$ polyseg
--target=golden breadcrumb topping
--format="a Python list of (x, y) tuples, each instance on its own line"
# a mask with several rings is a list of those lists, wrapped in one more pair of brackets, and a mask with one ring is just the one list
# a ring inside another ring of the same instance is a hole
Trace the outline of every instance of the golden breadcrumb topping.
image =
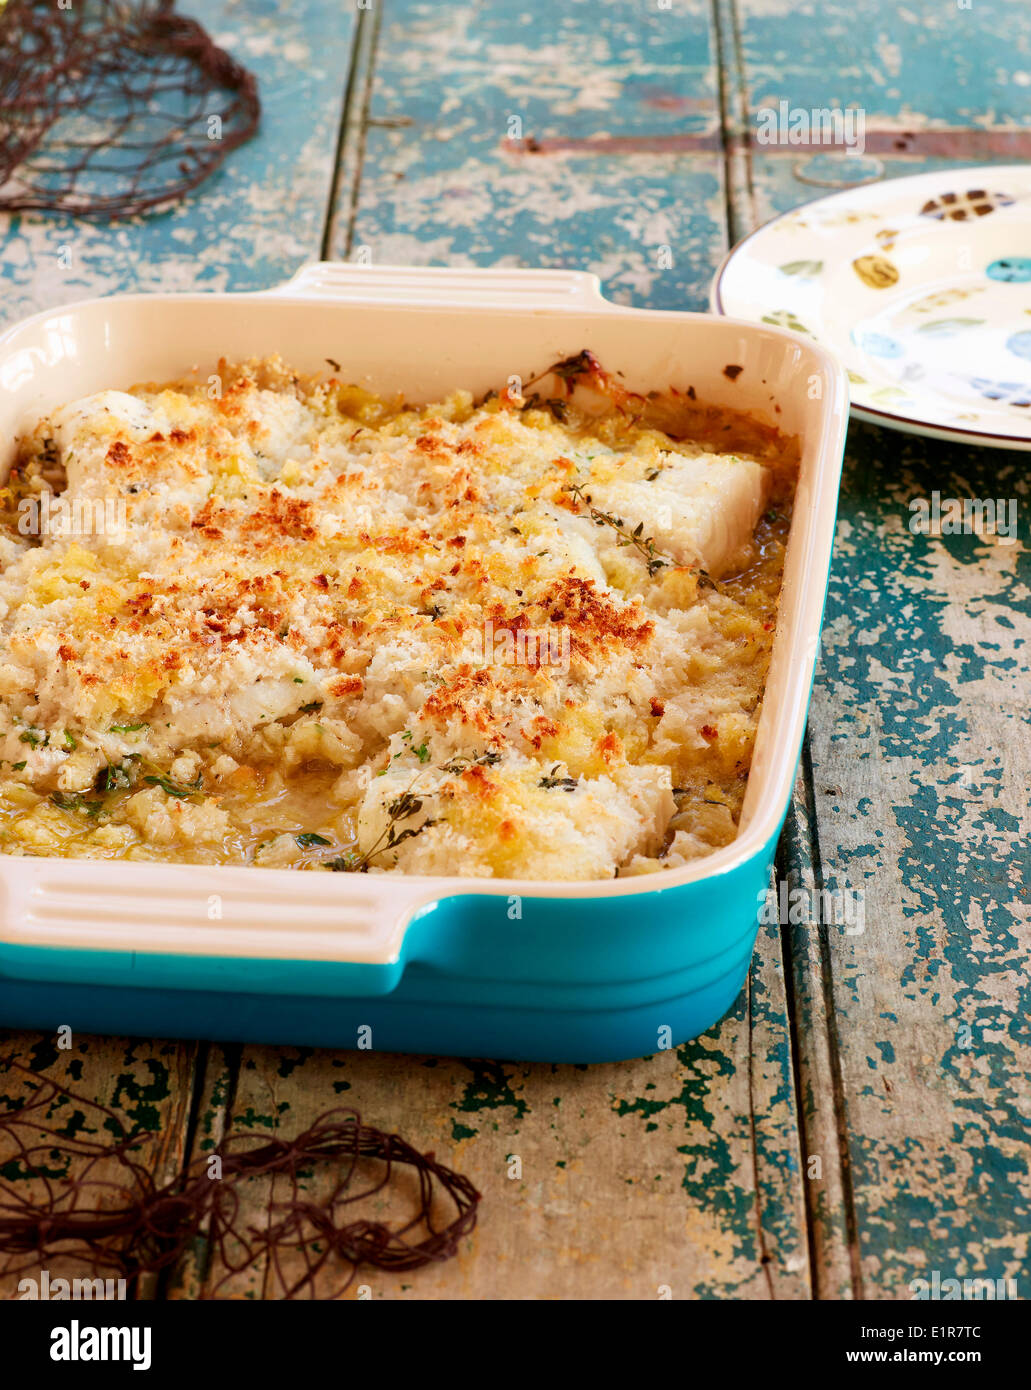
[(374, 871), (581, 880), (652, 871), (710, 852), (736, 834), (773, 635), (798, 450), (771, 427), (697, 404), (693, 392), (632, 395), (585, 351), (532, 381), (476, 401), (464, 390), (430, 406), (381, 399), (336, 379), (302, 378), (273, 358), (174, 383), (103, 392), (55, 411), (22, 441), (0, 508), (0, 852)]

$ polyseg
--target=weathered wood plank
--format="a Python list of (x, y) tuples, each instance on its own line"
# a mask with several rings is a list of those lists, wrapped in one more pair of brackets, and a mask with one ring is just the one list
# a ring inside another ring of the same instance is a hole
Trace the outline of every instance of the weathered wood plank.
[[(617, 1066), (581, 1068), (246, 1048), (232, 1112), (233, 1126), (294, 1133), (335, 1102), (356, 1105), (368, 1123), (397, 1130), (469, 1175), (485, 1194), (481, 1224), (459, 1259), (403, 1280), (362, 1273), (374, 1297), (635, 1298), (808, 1297), (810, 1290), (794, 1084), (779, 933), (764, 931), (748, 990), (722, 1025), (676, 1051)], [(700, 2), (647, 12), (610, 0), (523, 12), (503, 6), (435, 5), (393, 0), (384, 7), (357, 204), (343, 180), (332, 251), (382, 262), (578, 266), (598, 271), (613, 298), (662, 307), (699, 307), (725, 241), (715, 68), (708, 9)], [(261, 1296), (271, 1287), (267, 1271), (253, 1271), (225, 1286), (223, 1296)], [(255, 1220), (261, 1220), (272, 1188), (256, 1184), (246, 1197)]]
[[(264, 108), (262, 127), (256, 139), (233, 154), (217, 175), (180, 206), (161, 215), (101, 227), (64, 218), (24, 214), (0, 219), (0, 272), (4, 290), (0, 316), (6, 323), (39, 309), (88, 296), (131, 290), (236, 289), (262, 288), (286, 279), (299, 262), (319, 256), (328, 209), (354, 20), (351, 10), (332, 11), (313, 0), (282, 10), (269, 0), (219, 0), (194, 10), (210, 32), (258, 75)], [(36, 1070), (139, 1119), (156, 1135), (150, 1160), (157, 1182), (169, 1179), (184, 1156), (196, 1061), (196, 1045), (106, 1037), (77, 1037), (71, 1053), (55, 1051), (53, 1036), (64, 1020), (55, 1017), (51, 1029), (40, 1035), (0, 1032), (0, 1057), (28, 1058)], [(62, 245), (72, 249), (67, 271), (58, 269), (57, 254)], [(4, 1093), (13, 1099), (22, 1092), (5, 1077)], [(141, 1291), (145, 1297), (155, 1290), (151, 1279)], [(0, 1286), (0, 1297), (11, 1297), (12, 1289)]]
[[(588, 266), (602, 275), (612, 298), (669, 307), (700, 306), (715, 257), (724, 245), (724, 220), (715, 71), (706, 6), (699, 2), (643, 14), (613, 0), (599, 4), (574, 3), (532, 13), (504, 6), (440, 5), (394, 0), (385, 6), (358, 210), (350, 243), (338, 238), (335, 255), (365, 254), (380, 263)], [(700, 153), (648, 153), (648, 137), (685, 132), (705, 135), (713, 147)], [(546, 153), (549, 138), (560, 136), (564, 148)]]
[[(147, 1168), (157, 1185), (170, 1181), (182, 1164), (186, 1148), (186, 1126), (195, 1076), (196, 1048), (191, 1044), (61, 1034), (59, 1042), (56, 1023), (53, 1034), (7, 1034), (0, 1037), (0, 1104), (14, 1110), (31, 1099), (37, 1089), (31, 1077), (10, 1066), (12, 1062), (111, 1109), (127, 1132), (140, 1129), (151, 1136), (135, 1158)], [(60, 1095), (46, 1113), (46, 1123), (53, 1123), (71, 1138), (104, 1142), (104, 1120), (95, 1110), (81, 1108), (68, 1098)], [(53, 1255), (44, 1262), (52, 1278), (82, 1276), (89, 1271), (60, 1255)], [(31, 1265), (19, 1275), (0, 1275), (0, 1300), (18, 1298), (18, 1280), (28, 1277), (39, 1279), (40, 1270)], [(49, 1179), (57, 1185), (83, 1171), (83, 1160), (55, 1161)], [(124, 1176), (117, 1162), (105, 1162), (92, 1168), (91, 1180), (98, 1182), (118, 1181)], [(38, 1183), (8, 1169), (4, 1177), (26, 1194), (34, 1193)], [(0, 1163), (9, 1164), (14, 1155), (0, 1151)], [(99, 1201), (96, 1191), (85, 1200)]]
[[(240, 1049), (235, 1045), (201, 1044), (194, 1092), (194, 1112), (182, 1159), (182, 1167), (201, 1164), (224, 1138), (235, 1091)], [(175, 1264), (150, 1281), (146, 1290), (147, 1296), (180, 1300), (196, 1298), (207, 1276), (209, 1251), (207, 1237), (209, 1228), (206, 1224), (203, 1231)]]
[[(783, 926), (791, 980), (791, 1007), (803, 1134), (805, 1187), (813, 1265), (813, 1297), (845, 1300), (855, 1296), (857, 1283), (854, 1211), (848, 1153), (839, 1126), (841, 1079), (836, 1037), (827, 982), (828, 925), (805, 921)], [(810, 781), (811, 773), (808, 744), (778, 854), (778, 877), (790, 893), (804, 893), (804, 902), (813, 903), (820, 884)]]
[[(807, 1151), (829, 1149), (828, 1084), (840, 1087), (837, 1122), (845, 1147), (839, 1177), (852, 1189), (827, 1192), (827, 1219), (816, 1207), (817, 1290), (844, 1287), (850, 1219), (854, 1219), (856, 1293), (865, 1298), (908, 1297), (915, 1277), (1027, 1278), (1030, 1051), (1023, 1022), (1027, 1010), (1028, 886), (1028, 564), (1026, 540), (1011, 547), (974, 536), (927, 538), (910, 535), (908, 502), (915, 497), (1018, 498), (1026, 538), (1027, 470), (1021, 455), (939, 444), (855, 425), (850, 435), (821, 664), (811, 714), (813, 846), (801, 826), (791, 853), (793, 871), (816, 883), (865, 890), (867, 927), (862, 935), (827, 932), (821, 951), (811, 933), (792, 932), (803, 1075), (820, 1078), (813, 1105), (805, 1101)], [(820, 22), (806, 24), (779, 0), (741, 0), (721, 7), (724, 33), (737, 36), (738, 137), (758, 106), (784, 99), (801, 108), (853, 103), (865, 109), (867, 128), (915, 132), (904, 152), (882, 159), (888, 177), (970, 162), (962, 127), (1030, 133), (1031, 16), (1018, 0), (964, 10), (920, 0), (891, 12), (871, 1), (822, 8)], [(821, 192), (794, 178), (792, 158), (758, 151), (736, 157), (732, 178), (742, 231)], [(921, 137), (932, 125), (955, 128), (944, 155)]]
[[(367, 1284), (373, 1297), (462, 1298), (796, 1298), (808, 1295), (807, 1253), (798, 1192), (798, 1161), (783, 1023), (782, 983), (762, 964), (729, 1019), (696, 1042), (635, 1063), (583, 1068), (272, 1048), (246, 1048), (233, 1107), (233, 1127), (292, 1135), (334, 1105), (355, 1106), (368, 1124), (395, 1131), (470, 1177), (484, 1195), (480, 1224), (456, 1260), (401, 1277), (363, 1270), (349, 1296)], [(221, 1297), (264, 1297), (274, 1285), (268, 1270), (257, 1268), (227, 1282)], [(264, 1180), (246, 1189), (244, 1212), (257, 1224), (282, 1190)], [(322, 1296), (342, 1280), (335, 1266), (318, 1283)], [(362, 1213), (382, 1217), (386, 1208), (379, 1205)], [(304, 1191), (321, 1190), (315, 1178)]]
[(994, 1279), (1027, 1276), (1030, 1048), (1024, 1026), (1031, 919), (1028, 850), (1031, 751), (1027, 715), (1030, 564), (1025, 546), (1004, 547), (972, 537), (922, 538), (908, 533), (908, 500), (942, 489), (947, 495), (1018, 498), (1025, 516), (1030, 493), (1023, 457), (929, 444), (907, 445), (867, 427), (854, 432), (845, 484), (839, 567), (830, 593), (822, 681), (815, 695), (813, 721), (814, 788), (826, 880), (866, 890), (867, 933), (832, 939), (830, 957), (866, 1296), (905, 1296), (909, 1281), (937, 1269), (943, 1278), (985, 1275)]

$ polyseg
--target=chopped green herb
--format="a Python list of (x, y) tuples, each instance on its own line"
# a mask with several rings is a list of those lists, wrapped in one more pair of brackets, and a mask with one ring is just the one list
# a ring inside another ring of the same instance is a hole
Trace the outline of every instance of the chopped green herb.
[(17, 762), (13, 764), (13, 770), (22, 770), (26, 767), (26, 763), (23, 759), (23, 761)]
[(149, 727), (149, 724), (145, 721), (123, 724), (114, 724), (109, 727), (109, 732), (121, 733), (136, 732)]
[(354, 851), (350, 851), (347, 855), (338, 857), (325, 862), (324, 867), (334, 872), (355, 872), (362, 871), (363, 857)]
[(19, 736), (19, 741), (30, 745), (34, 749), (41, 745), (45, 745), (47, 741), (47, 736), (37, 729), (31, 727), (23, 731)]
[(64, 747), (70, 751), (77, 749), (77, 742), (73, 735), (69, 731), (65, 730), (64, 735)]
[(179, 799), (186, 799), (200, 791), (201, 787), (201, 777), (199, 774), (193, 783), (183, 786), (164, 775), (160, 776), (151, 775), (145, 776), (143, 780), (149, 785), (158, 786), (169, 796)]
[(83, 793), (54, 792), (50, 798), (52, 802), (62, 810), (71, 811), (83, 811), (92, 818), (97, 816), (103, 808), (103, 801), (86, 799)]
[(317, 845), (327, 845), (331, 844), (331, 840), (317, 833), (311, 832), (306, 832), (295, 836), (296, 843), (302, 849)]
[(95, 781), (95, 789), (104, 792), (130, 788), (135, 784), (137, 773), (137, 767), (133, 758), (128, 758), (120, 764), (109, 764), (99, 772)]

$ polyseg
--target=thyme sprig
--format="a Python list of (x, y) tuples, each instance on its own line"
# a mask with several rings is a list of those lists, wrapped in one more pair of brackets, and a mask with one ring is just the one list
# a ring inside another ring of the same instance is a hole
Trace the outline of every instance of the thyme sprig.
[[(326, 862), (324, 867), (336, 872), (367, 872), (373, 857), (392, 849), (437, 823), (439, 818), (429, 817), (416, 826), (405, 826), (399, 829), (400, 824), (418, 814), (423, 809), (423, 799), (415, 793), (415, 788), (421, 774), (417, 773), (409, 787), (387, 806), (388, 822), (372, 845), (364, 852), (352, 851)], [(492, 766), (501, 761), (501, 754), (493, 750), (488, 750), (478, 755), (459, 754), (443, 765), (443, 770), (458, 775), (472, 766)], [(428, 746), (425, 740), (422, 746), (410, 748), (423, 763), (429, 758)], [(411, 736), (406, 730), (406, 737), (410, 740)]]
[(576, 791), (578, 784), (577, 778), (572, 776), (557, 776), (561, 764), (557, 764), (552, 768), (551, 773), (541, 778), (538, 784), (541, 788), (550, 789), (560, 788), (567, 791)]
[(598, 361), (589, 350), (584, 349), (579, 353), (565, 358), (555, 363), (526, 382), (523, 389), (534, 385), (549, 375), (555, 375), (567, 383), (575, 383), (581, 376), (595, 374), (598, 370)]
[(643, 521), (631, 531), (624, 520), (594, 506), (591, 498), (580, 483), (568, 483), (563, 488), (588, 508), (589, 517), (597, 526), (608, 526), (618, 534), (620, 545), (633, 547), (639, 552), (646, 563), (649, 576), (654, 576), (661, 568), (674, 565), (675, 560), (659, 552), (653, 539), (643, 535)]
[(520, 414), (535, 409), (548, 410), (556, 421), (563, 424), (568, 424), (568, 406), (566, 402), (558, 398), (543, 399), (535, 392), (524, 399), (524, 403), (520, 408)]
[(422, 808), (424, 801), (413, 793), (417, 776), (407, 789), (387, 805), (388, 822), (372, 845), (362, 853), (354, 851), (326, 862), (325, 867), (335, 872), (367, 872), (371, 861), (376, 855), (394, 848), (437, 822), (435, 818), (428, 818), (417, 826), (408, 826), (399, 831), (398, 824), (416, 815)]
[(501, 754), (493, 750), (488, 750), (477, 756), (466, 754), (459, 754), (443, 765), (443, 770), (458, 776), (468, 768), (474, 766), (492, 766), (501, 761)]
[[(645, 561), (649, 577), (654, 577), (661, 568), (676, 567), (677, 563), (672, 556), (659, 551), (654, 540), (644, 535), (644, 523), (640, 522), (631, 530), (623, 519), (606, 512), (594, 506), (590, 497), (579, 483), (564, 484), (562, 491), (567, 491), (588, 508), (589, 517), (597, 526), (608, 526), (618, 534), (620, 546), (635, 548)], [(697, 572), (700, 586), (718, 591), (718, 586), (708, 573), (699, 567)]]

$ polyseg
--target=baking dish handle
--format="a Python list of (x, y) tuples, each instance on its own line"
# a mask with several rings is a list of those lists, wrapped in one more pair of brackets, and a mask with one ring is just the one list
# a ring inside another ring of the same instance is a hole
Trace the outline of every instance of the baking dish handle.
[(387, 993), (397, 985), (404, 967), (404, 940), (410, 922), (435, 908), (442, 897), (438, 883), (386, 875), (304, 875), (310, 881), (299, 894), (296, 871), (264, 869), (257, 884), (253, 870), (227, 867), (119, 863), (117, 875), (102, 861), (57, 862), (40, 871), (38, 860), (12, 860), (0, 867), (0, 977), (55, 980), (67, 975), (79, 983), (152, 985), (256, 991), (273, 981), (290, 991), (289, 979), (304, 980), (303, 992), (373, 995)]
[(558, 269), (484, 268), (398, 266), (326, 261), (304, 264), (288, 282), (264, 292), (277, 297), (328, 300), (349, 303), (395, 303), (399, 305), (449, 308), (466, 305), (482, 308), (518, 308), (618, 312), (626, 310), (602, 297), (599, 278), (588, 272)]

